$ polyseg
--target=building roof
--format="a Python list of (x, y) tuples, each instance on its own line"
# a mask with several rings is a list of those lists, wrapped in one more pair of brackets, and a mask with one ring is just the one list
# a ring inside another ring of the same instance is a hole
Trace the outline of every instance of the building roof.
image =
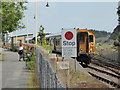
[(15, 35), (10, 36), (12, 37), (20, 37), (30, 35), (34, 35), (32, 33), (31, 34), (27, 34)]

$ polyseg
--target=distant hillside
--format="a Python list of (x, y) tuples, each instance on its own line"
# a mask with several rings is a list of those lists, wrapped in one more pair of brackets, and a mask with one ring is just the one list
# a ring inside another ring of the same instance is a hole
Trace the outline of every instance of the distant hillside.
[(117, 37), (119, 32), (120, 32), (120, 25), (118, 25), (114, 30), (112, 34), (111, 34), (109, 39), (116, 40)]
[(107, 37), (111, 34), (110, 32), (102, 31), (95, 30), (91, 30), (89, 31), (93, 31), (96, 37), (96, 38), (100, 38)]

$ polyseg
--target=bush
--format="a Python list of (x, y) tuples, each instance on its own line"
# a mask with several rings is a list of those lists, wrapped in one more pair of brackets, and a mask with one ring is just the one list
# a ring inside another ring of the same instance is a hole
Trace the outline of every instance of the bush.
[(44, 48), (50, 53), (52, 53), (52, 48), (49, 44), (48, 41), (44, 40), (44, 43), (41, 45), (39, 42), (38, 45), (43, 47)]
[(34, 55), (31, 56), (30, 61), (27, 62), (27, 69), (30, 70), (34, 70), (35, 69), (36, 61), (36, 54), (35, 53), (31, 53)]
[(120, 43), (120, 31), (117, 38)]
[(13, 47), (15, 48), (9, 49), (14, 52), (18, 52), (17, 48)]

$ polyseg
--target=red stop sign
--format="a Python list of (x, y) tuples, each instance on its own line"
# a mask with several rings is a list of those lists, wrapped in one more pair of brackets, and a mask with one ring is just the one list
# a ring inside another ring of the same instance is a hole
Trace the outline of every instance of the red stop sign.
[(73, 37), (73, 33), (69, 31), (65, 33), (65, 37), (67, 40), (71, 40)]

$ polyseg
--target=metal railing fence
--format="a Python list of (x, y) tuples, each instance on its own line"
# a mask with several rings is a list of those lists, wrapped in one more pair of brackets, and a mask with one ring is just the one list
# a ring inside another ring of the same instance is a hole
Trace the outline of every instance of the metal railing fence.
[(41, 52), (39, 48), (36, 48), (37, 62), (37, 69), (39, 70), (37, 70), (40, 77), (39, 76), (40, 80), (40, 88), (65, 88), (62, 84), (58, 77), (57, 77), (56, 73), (51, 66), (51, 65), (47, 59), (46, 61), (46, 59)]

